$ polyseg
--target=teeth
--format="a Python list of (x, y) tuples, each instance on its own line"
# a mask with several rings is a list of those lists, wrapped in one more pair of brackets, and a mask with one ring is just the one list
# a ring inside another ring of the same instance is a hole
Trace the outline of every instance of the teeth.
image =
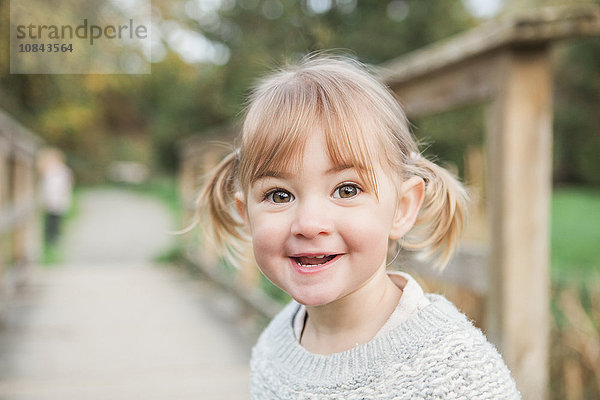
[[(322, 255), (310, 257), (297, 257), (297, 263), (305, 267), (314, 267), (320, 265), (329, 261), (335, 257), (335, 255), (330, 255), (324, 254)], [(302, 262), (306, 259), (310, 261), (308, 261)]]

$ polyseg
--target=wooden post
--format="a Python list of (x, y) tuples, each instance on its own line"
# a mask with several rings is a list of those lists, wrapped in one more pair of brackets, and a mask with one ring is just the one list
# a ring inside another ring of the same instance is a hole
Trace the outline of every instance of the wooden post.
[[(20, 213), (20, 210), (23, 204), (27, 202), (27, 190), (26, 169), (25, 156), (17, 153), (14, 160), (13, 196), (12, 201), (13, 209)], [(26, 258), (26, 236), (25, 221), (19, 218), (17, 223), (13, 231), (13, 249), (12, 253), (13, 263), (18, 264), (23, 264)], [(15, 266), (20, 269), (20, 265)]]
[(29, 156), (27, 160), (25, 174), (24, 178), (26, 182), (27, 192), (25, 196), (27, 199), (29, 208), (25, 224), (26, 236), (25, 240), (26, 244), (25, 255), (27, 267), (30, 267), (32, 262), (41, 258), (41, 240), (39, 219), (35, 210), (35, 205), (37, 201), (37, 187), (36, 155), (34, 153)]
[(552, 113), (552, 80), (549, 48), (545, 46), (509, 48), (501, 55), (498, 68), (498, 94), (490, 106), (488, 119), (489, 193), (491, 228), (490, 281), (488, 303), (487, 334), (500, 348), (522, 394), (524, 399), (547, 399), (549, 327), (549, 208), (551, 193)]
[(9, 140), (4, 135), (0, 130), (0, 211), (5, 204), (6, 198), (8, 194), (8, 187), (7, 189), (8, 181), (7, 163), (9, 156)]
[[(0, 130), (0, 218), (4, 217), (5, 210), (7, 202), (7, 197), (9, 192), (8, 187), (8, 159), (9, 155), (8, 150), (8, 140)], [(3, 296), (2, 289), (4, 285), (4, 277), (6, 257), (5, 252), (6, 247), (5, 242), (6, 235), (0, 230), (0, 313), (2, 310), (3, 305), (2, 296)]]
[(464, 181), (467, 185), (467, 189), (471, 203), (470, 212), (466, 226), (463, 235), (463, 241), (467, 241), (471, 243), (489, 243), (487, 223), (487, 205), (484, 199), (486, 198), (485, 193), (487, 183), (485, 181), (485, 171), (487, 171), (487, 159), (486, 161), (483, 147), (478, 145), (470, 145), (463, 156), (464, 160)]

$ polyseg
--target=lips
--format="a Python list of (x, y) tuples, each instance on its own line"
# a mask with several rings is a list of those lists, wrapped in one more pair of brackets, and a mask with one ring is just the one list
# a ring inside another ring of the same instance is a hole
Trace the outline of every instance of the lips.
[(297, 271), (303, 274), (309, 274), (319, 272), (324, 270), (328, 268), (338, 260), (344, 254), (326, 254), (314, 255), (302, 255), (290, 257), (292, 264)]

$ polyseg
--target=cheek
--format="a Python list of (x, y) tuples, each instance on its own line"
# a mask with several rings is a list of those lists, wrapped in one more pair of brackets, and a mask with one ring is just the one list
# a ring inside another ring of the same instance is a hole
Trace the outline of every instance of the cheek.
[(261, 216), (263, 217), (251, 220), (250, 229), (252, 240), (252, 244), (254, 257), (259, 268), (266, 277), (275, 285), (282, 288), (283, 276), (284, 269), (281, 268), (282, 257), (284, 252), (286, 235), (284, 227), (280, 219), (274, 219), (273, 216)]
[(281, 221), (281, 217), (276, 215), (259, 215), (251, 217), (250, 222), (250, 230), (255, 256), (260, 266), (260, 257), (282, 251), (282, 244), (286, 237), (285, 224)]
[(379, 263), (379, 258), (383, 258), (387, 255), (388, 239), (391, 227), (391, 219), (388, 215), (368, 213), (363, 215), (355, 215), (350, 218), (345, 219), (340, 229), (340, 233), (344, 236), (347, 244), (354, 249), (366, 254), (370, 257), (376, 257)]
[(387, 252), (388, 240), (388, 232), (383, 227), (379, 226), (379, 227), (372, 223), (368, 223), (354, 228), (351, 234), (348, 234), (346, 239), (353, 248), (358, 249), (362, 252), (368, 252), (372, 254), (384, 254)]

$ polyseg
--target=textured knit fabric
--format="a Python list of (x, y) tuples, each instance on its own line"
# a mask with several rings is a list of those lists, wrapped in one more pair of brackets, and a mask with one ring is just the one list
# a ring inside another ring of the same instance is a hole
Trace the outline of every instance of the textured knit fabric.
[(251, 364), (251, 396), (253, 400), (266, 399), (376, 399), (521, 399), (514, 382), (500, 355), (479, 330), (472, 325), (449, 301), (438, 295), (425, 295), (430, 303), (383, 334), (378, 334), (370, 341), (343, 352), (329, 355), (321, 355), (310, 353), (300, 345), (294, 334), (293, 319), (301, 307), (298, 303), (292, 301), (271, 322), (262, 334), (253, 350)]

